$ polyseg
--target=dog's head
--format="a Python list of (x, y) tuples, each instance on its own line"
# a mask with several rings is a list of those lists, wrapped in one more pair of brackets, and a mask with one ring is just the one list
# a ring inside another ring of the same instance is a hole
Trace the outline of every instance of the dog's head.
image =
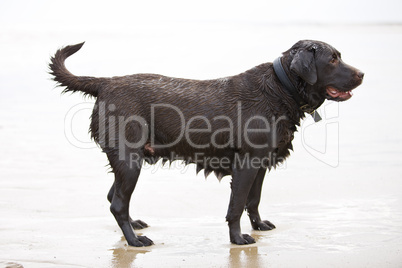
[(288, 69), (292, 76), (297, 76), (299, 80), (305, 80), (306, 84), (303, 94), (308, 98), (310, 103), (319, 106), (325, 99), (337, 101), (344, 101), (352, 98), (352, 90), (361, 84), (363, 80), (364, 73), (357, 69), (343, 62), (341, 57), (341, 53), (330, 45), (323, 42), (310, 40), (303, 40), (298, 42), (290, 49), (283, 53)]

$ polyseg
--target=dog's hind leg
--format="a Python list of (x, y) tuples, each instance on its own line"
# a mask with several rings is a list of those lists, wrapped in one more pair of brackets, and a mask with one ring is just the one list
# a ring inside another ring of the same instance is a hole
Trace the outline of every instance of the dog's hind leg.
[(255, 179), (248, 196), (247, 201), (246, 209), (252, 226), (254, 230), (260, 230), (264, 231), (267, 230), (271, 230), (275, 228), (275, 225), (268, 221), (262, 221), (259, 214), (258, 207), (260, 202), (262, 186), (265, 174), (266, 174), (266, 167), (261, 167), (258, 172)]
[[(136, 220), (134, 221), (130, 216), (130, 222), (134, 230), (138, 230), (143, 229), (148, 227), (150, 226), (146, 223), (140, 220)], [(115, 191), (115, 184), (112, 185), (107, 196), (107, 198), (111, 204), (112, 202)]]
[(114, 192), (110, 209), (122, 231), (129, 245), (139, 247), (153, 245), (153, 241), (144, 236), (137, 236), (134, 231), (130, 221), (129, 210), (129, 203), (140, 174), (142, 163), (142, 159), (139, 155), (135, 164), (129, 163), (128, 158), (125, 158), (128, 160), (120, 160), (118, 154), (114, 152), (108, 152), (107, 154), (115, 176), (114, 188)]

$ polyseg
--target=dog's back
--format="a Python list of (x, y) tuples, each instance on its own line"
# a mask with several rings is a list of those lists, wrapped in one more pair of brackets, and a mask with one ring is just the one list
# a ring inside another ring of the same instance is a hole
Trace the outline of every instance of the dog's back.
[[(176, 159), (182, 159), (189, 163), (196, 161), (198, 154), (206, 157), (227, 158), (232, 162), (236, 151), (240, 149), (247, 150), (242, 125), (251, 117), (259, 116), (268, 118), (284, 112), (275, 110), (271, 111), (271, 107), (276, 107), (268, 102), (276, 98), (266, 98), (260, 84), (255, 78), (260, 79), (260, 74), (272, 68), (271, 64), (263, 64), (237, 76), (211, 80), (198, 80), (174, 78), (153, 74), (138, 74), (119, 77), (105, 78), (99, 78), (84, 76), (75, 76), (66, 69), (64, 61), (82, 47), (83, 43), (58, 50), (52, 59), (50, 66), (55, 81), (66, 88), (63, 92), (80, 92), (97, 98), (91, 119), (91, 135), (104, 151), (108, 151), (123, 147), (129, 153), (136, 153), (139, 147), (142, 148), (148, 162), (154, 163), (161, 158), (172, 161)], [(227, 170), (212, 167), (206, 163), (201, 163), (199, 169), (205, 168), (207, 174), (214, 170), (219, 178), (230, 173), (230, 163)], [(254, 141), (264, 144), (266, 140)], [(122, 140), (126, 140), (126, 144), (119, 144)], [(119, 139), (120, 135), (124, 135), (124, 139)], [(124, 131), (120, 131), (123, 125)]]

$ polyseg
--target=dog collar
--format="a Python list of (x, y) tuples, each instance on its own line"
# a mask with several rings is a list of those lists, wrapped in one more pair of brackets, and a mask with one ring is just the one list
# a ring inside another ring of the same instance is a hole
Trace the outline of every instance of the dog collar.
[(318, 112), (314, 109), (308, 104), (307, 104), (302, 100), (298, 91), (291, 81), (290, 80), (285, 71), (282, 65), (281, 61), (281, 57), (278, 58), (273, 61), (273, 67), (276, 74), (280, 81), (287, 91), (288, 91), (299, 106), (299, 107), (303, 112), (308, 113), (312, 116), (315, 122), (318, 122), (322, 120), (322, 119)]

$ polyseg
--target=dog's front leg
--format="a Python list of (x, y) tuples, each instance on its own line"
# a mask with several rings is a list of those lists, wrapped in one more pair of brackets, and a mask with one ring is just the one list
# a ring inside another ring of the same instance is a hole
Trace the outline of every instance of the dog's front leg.
[(257, 174), (251, 189), (248, 196), (247, 201), (246, 209), (252, 226), (254, 230), (259, 230), (263, 231), (270, 230), (276, 228), (274, 224), (266, 220), (262, 221), (258, 210), (259, 202), (260, 204), (261, 193), (264, 177), (266, 173), (267, 167), (261, 167)]
[(252, 186), (257, 174), (259, 169), (254, 168), (250, 167), (246, 167), (240, 168), (234, 167), (232, 172), (231, 195), (228, 211), (226, 218), (228, 222), (230, 235), (230, 241), (235, 244), (240, 245), (256, 243), (255, 242), (254, 238), (253, 238), (247, 234), (242, 234), (240, 226), (240, 219), (246, 204), (247, 198), (250, 190)]

